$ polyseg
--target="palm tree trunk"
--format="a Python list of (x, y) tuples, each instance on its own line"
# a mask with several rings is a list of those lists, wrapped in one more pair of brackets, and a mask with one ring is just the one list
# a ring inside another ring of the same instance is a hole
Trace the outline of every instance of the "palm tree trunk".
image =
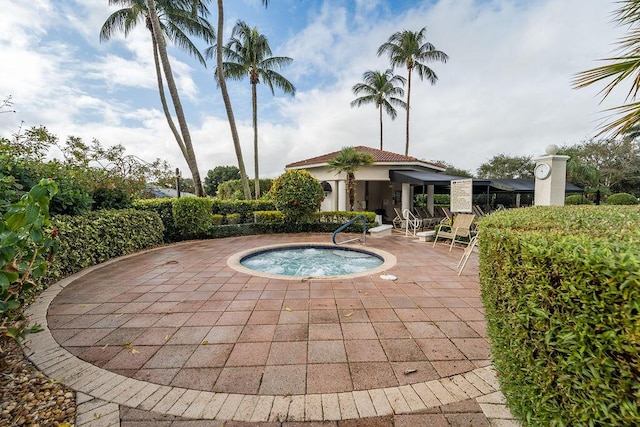
[(254, 178), (255, 200), (259, 199), (260, 195), (259, 170), (258, 140), (258, 134), (257, 111), (257, 84), (252, 83), (252, 103), (253, 117), (254, 139)]
[(406, 119), (406, 139), (405, 152), (405, 156), (409, 155), (409, 133), (410, 111), (410, 102), (411, 88), (411, 84), (412, 68), (408, 68), (408, 80), (407, 93), (406, 112), (407, 110)]
[(244, 196), (246, 200), (251, 200), (251, 193), (243, 159), (240, 142), (230, 100), (224, 76), (222, 54), (222, 40), (224, 17), (224, 13), (223, 0), (217, 0), (218, 10), (217, 36), (216, 51), (216, 55), (218, 75), (218, 81), (220, 86), (225, 107), (228, 118), (235, 150), (241, 177)]
[(379, 105), (379, 111), (380, 131), (380, 150), (383, 150), (383, 122), (382, 105)]
[(187, 155), (186, 160), (191, 172), (197, 196), (204, 196), (204, 192), (197, 165), (195, 154), (192, 147), (191, 138), (182, 106), (179, 97), (175, 81), (172, 72), (166, 49), (166, 45), (161, 30), (159, 20), (155, 7), (154, 0), (146, 0), (152, 27), (154, 40), (156, 41), (160, 58), (168, 88), (171, 96), (182, 135), (186, 153)]
[(164, 86), (163, 82), (159, 56), (158, 57), (157, 44), (152, 32), (152, 37), (154, 53), (154, 60), (156, 71), (158, 88), (163, 109), (167, 122), (180, 148), (184, 158), (187, 159), (187, 152), (181, 137), (174, 123), (169, 110), (164, 90)]
[(355, 200), (355, 178), (354, 174), (349, 172), (348, 174), (347, 172), (347, 187), (349, 202), (349, 211), (353, 211), (353, 208)]

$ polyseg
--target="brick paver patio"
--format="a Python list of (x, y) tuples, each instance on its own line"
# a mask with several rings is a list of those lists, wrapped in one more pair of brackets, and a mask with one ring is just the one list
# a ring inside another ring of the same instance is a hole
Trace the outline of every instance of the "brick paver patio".
[(116, 260), (83, 271), (50, 287), (29, 310), (32, 320), (48, 326), (44, 333), (33, 335), (25, 350), (36, 366), (52, 378), (63, 381), (78, 392), (79, 413), (76, 425), (197, 425), (198, 420), (205, 425), (295, 425), (300, 422), (339, 426), (396, 425), (517, 425), (506, 408), (490, 363), (490, 350), (479, 292), (477, 256), (473, 255), (462, 276), (455, 269), (462, 252), (400, 236), (367, 240), (366, 247), (387, 251), (397, 257), (397, 264), (383, 273), (396, 276), (396, 280), (383, 280), (379, 274), (336, 280), (279, 280), (237, 272), (226, 264), (228, 256), (249, 248), (279, 243), (328, 242), (329, 234), (297, 234), (252, 236), (190, 242), (164, 247)]

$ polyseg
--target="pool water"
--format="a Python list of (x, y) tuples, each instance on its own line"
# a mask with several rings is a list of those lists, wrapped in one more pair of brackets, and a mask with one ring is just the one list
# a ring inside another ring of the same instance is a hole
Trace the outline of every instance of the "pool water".
[(265, 250), (246, 256), (239, 261), (241, 265), (250, 269), (272, 274), (291, 276), (316, 277), (333, 276), (364, 272), (382, 265), (383, 259), (379, 256), (369, 252), (351, 249), (335, 247), (306, 247), (290, 247)]

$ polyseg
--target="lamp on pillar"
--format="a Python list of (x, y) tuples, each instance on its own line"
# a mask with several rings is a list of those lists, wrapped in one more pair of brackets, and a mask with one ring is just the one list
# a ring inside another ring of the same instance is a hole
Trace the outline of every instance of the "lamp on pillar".
[(176, 168), (176, 182), (177, 198), (180, 198), (181, 196), (181, 176), (179, 168)]

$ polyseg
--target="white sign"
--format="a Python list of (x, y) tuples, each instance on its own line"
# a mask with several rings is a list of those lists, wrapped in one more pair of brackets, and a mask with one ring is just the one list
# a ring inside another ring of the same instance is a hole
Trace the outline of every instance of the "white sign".
[(451, 183), (450, 203), (452, 212), (472, 213), (472, 194), (473, 190), (472, 179), (465, 179), (463, 180), (452, 180)]

